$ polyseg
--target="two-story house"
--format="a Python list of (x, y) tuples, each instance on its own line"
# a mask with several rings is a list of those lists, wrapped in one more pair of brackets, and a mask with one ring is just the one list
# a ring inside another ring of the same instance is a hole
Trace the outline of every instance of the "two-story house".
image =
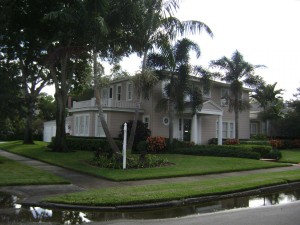
[[(199, 144), (207, 144), (208, 140), (212, 138), (217, 138), (220, 145), (222, 138), (235, 138), (235, 128), (234, 113), (228, 111), (228, 104), (224, 98), (229, 90), (229, 85), (224, 83), (213, 81), (209, 92), (204, 93), (204, 103), (202, 108), (198, 110), (196, 114), (192, 115), (191, 111), (188, 107), (183, 113), (174, 117), (174, 137), (180, 140), (189, 141)], [(133, 119), (136, 102), (136, 95), (133, 84), (129, 79), (124, 79), (112, 82), (110, 86), (102, 90), (102, 100), (101, 102), (108, 127), (113, 137), (117, 137), (120, 131), (120, 127), (123, 123)], [(72, 115), (68, 120), (66, 127), (71, 135), (78, 136), (84, 136), (105, 137), (101, 124), (98, 118), (98, 112), (94, 97), (92, 99), (78, 102), (74, 101), (73, 106), (69, 111)], [(160, 82), (154, 87), (149, 100), (143, 99), (140, 112), (140, 118), (147, 126), (151, 130), (152, 136), (161, 136), (168, 137), (168, 130), (169, 123), (168, 112), (157, 112), (155, 109), (159, 100), (166, 97), (164, 93), (164, 82)], [(246, 139), (250, 137), (249, 126), (250, 122), (248, 109), (240, 113), (239, 129), (240, 139)], [(54, 131), (53, 127), (50, 130), (51, 122), (46, 122), (44, 129), (44, 140), (49, 142), (54, 133), (45, 132), (47, 130)], [(249, 89), (244, 89), (243, 98), (249, 101)], [(195, 82), (199, 82), (198, 78), (193, 78)], [(189, 100), (187, 95), (187, 101)]]

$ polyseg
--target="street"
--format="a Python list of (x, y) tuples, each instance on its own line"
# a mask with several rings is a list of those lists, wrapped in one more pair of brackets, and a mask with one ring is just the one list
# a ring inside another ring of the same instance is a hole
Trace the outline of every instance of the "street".
[(137, 220), (113, 221), (97, 223), (88, 223), (91, 225), (145, 225), (188, 225), (257, 225), (300, 225), (300, 200), (292, 203), (280, 205), (260, 207), (256, 208), (238, 209), (214, 213), (199, 215), (190, 216), (181, 218), (177, 218), (157, 220)]

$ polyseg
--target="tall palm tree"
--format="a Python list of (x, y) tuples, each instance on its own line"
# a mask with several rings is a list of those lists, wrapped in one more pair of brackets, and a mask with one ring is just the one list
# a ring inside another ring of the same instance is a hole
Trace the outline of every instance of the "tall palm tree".
[(279, 89), (275, 90), (275, 88), (277, 84), (277, 82), (273, 83), (275, 84), (269, 84), (267, 85), (263, 84), (256, 88), (255, 92), (251, 97), (256, 100), (259, 104), (259, 105), (263, 110), (261, 114), (261, 118), (265, 123), (265, 134), (268, 135), (268, 127), (269, 121), (273, 121), (272, 120), (280, 117), (281, 115), (281, 110), (283, 106), (282, 96), (283, 89)]
[[(142, 58), (142, 70), (141, 74), (144, 74), (147, 69), (147, 65), (146, 64), (149, 50), (156, 46), (160, 40), (165, 39), (173, 39), (179, 34), (181, 35), (198, 33), (202, 30), (205, 30), (209, 35), (213, 36), (212, 32), (209, 27), (205, 24), (199, 21), (180, 21), (173, 16), (175, 11), (179, 8), (179, 0), (170, 0), (166, 1), (160, 0), (142, 0), (137, 2), (141, 3), (141, 8), (144, 9), (140, 16), (140, 21), (137, 25), (134, 48), (139, 54)], [(132, 148), (138, 118), (142, 99), (140, 94), (137, 99), (135, 113), (132, 127), (128, 143), (128, 149)]]
[(154, 69), (158, 71), (161, 75), (163, 79), (169, 81), (165, 88), (167, 98), (163, 98), (160, 105), (168, 106), (169, 122), (169, 139), (170, 145), (173, 141), (173, 123), (175, 111), (182, 112), (185, 108), (185, 98), (187, 95), (191, 96), (191, 103), (193, 115), (196, 111), (197, 107), (202, 106), (202, 94), (201, 90), (199, 86), (195, 86), (190, 80), (190, 76), (192, 67), (189, 63), (190, 57), (189, 52), (194, 51), (199, 58), (200, 54), (200, 50), (199, 46), (195, 43), (188, 39), (184, 38), (185, 39), (179, 40), (173, 47), (168, 40), (161, 47), (159, 53), (155, 53), (149, 54), (147, 63), (149, 67)]
[(229, 95), (226, 97), (229, 103), (229, 111), (233, 111), (235, 116), (235, 138), (239, 140), (239, 112), (244, 110), (250, 107), (248, 102), (242, 99), (243, 86), (245, 85), (253, 88), (260, 84), (262, 80), (260, 76), (255, 75), (255, 69), (260, 68), (265, 66), (261, 65), (253, 65), (245, 61), (243, 56), (239, 51), (235, 51), (230, 59), (225, 56), (217, 60), (214, 60), (210, 62), (211, 67), (216, 68), (224, 72), (221, 76), (223, 81), (230, 84), (229, 91)]

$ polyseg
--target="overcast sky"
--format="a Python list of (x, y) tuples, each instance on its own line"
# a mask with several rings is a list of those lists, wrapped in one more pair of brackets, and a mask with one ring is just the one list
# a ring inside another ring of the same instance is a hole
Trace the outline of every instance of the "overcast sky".
[[(285, 89), (284, 96), (285, 101), (291, 99), (293, 94), (296, 93), (296, 88), (300, 86), (300, 0), (183, 0), (176, 16), (181, 20), (198, 20), (208, 25), (214, 33), (214, 38), (212, 39), (205, 33), (195, 36), (188, 36), (199, 44), (202, 53), (200, 58), (192, 60), (193, 64), (198, 64), (208, 68), (209, 61), (218, 59), (224, 56), (231, 57), (232, 53), (236, 50), (240, 51), (245, 60), (253, 64), (262, 64), (268, 67), (264, 69), (257, 70), (257, 74), (263, 76), (267, 83), (272, 84), (278, 82), (276, 87)], [(122, 64), (124, 69), (133, 72), (139, 68), (140, 64), (140, 59), (134, 57)]]
[[(198, 59), (193, 59), (191, 64), (208, 67), (210, 61), (218, 59), (224, 56), (231, 57), (232, 53), (236, 50), (240, 51), (245, 60), (253, 64), (262, 64), (268, 67), (264, 69), (257, 70), (257, 74), (263, 76), (267, 83), (272, 84), (278, 81), (277, 88), (285, 89), (284, 96), (284, 100), (290, 100), (296, 92), (296, 88), (300, 86), (300, 0), (183, 0), (176, 16), (181, 20), (198, 20), (208, 25), (214, 33), (214, 39), (210, 38), (207, 34), (203, 33), (199, 35), (187, 37), (198, 43), (201, 49), (201, 57)], [(131, 73), (139, 70), (142, 60), (135, 56), (125, 60), (122, 64), (123, 69)]]

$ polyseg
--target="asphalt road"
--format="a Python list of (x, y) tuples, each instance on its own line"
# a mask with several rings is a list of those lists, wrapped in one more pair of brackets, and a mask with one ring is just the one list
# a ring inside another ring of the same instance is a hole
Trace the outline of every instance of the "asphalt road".
[(96, 223), (87, 223), (90, 225), (157, 225), (300, 225), (300, 200), (295, 202), (281, 205), (273, 206), (266, 206), (257, 208), (239, 209), (225, 211), (221, 212), (199, 215), (197, 215), (180, 218), (157, 220), (125, 220)]

